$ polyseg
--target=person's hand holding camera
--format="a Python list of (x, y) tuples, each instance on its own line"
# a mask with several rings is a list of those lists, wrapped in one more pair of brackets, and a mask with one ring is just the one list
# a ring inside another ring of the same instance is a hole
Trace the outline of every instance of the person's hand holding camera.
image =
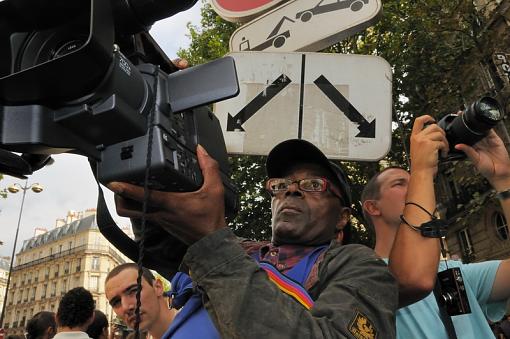
[[(148, 204), (149, 210), (146, 215), (146, 220), (158, 226), (188, 245), (217, 230), (226, 227), (224, 201), (224, 189), (217, 162), (199, 145), (197, 149), (197, 158), (204, 177), (204, 182), (201, 188), (194, 192), (167, 192), (152, 190), (149, 195)], [(144, 187), (118, 182), (112, 182), (108, 186), (115, 194), (115, 198), (117, 213), (122, 216), (140, 220), (143, 214), (139, 207), (144, 198)]]
[(509, 155), (501, 138), (496, 134), (494, 130), (490, 130), (489, 134), (483, 139), (471, 147), (465, 144), (458, 144), (454, 146), (456, 150), (463, 151), (472, 162), (475, 167), (490, 183), (497, 191), (506, 190), (510, 188), (510, 160)]
[(411, 137), (410, 155), (411, 161), (411, 173), (421, 172), (423, 171), (427, 173), (431, 171), (433, 176), (437, 173), (438, 157), (440, 152), (444, 157), (447, 153), (449, 148), (445, 132), (436, 124), (434, 119), (428, 115), (424, 115), (415, 119), (412, 130)]

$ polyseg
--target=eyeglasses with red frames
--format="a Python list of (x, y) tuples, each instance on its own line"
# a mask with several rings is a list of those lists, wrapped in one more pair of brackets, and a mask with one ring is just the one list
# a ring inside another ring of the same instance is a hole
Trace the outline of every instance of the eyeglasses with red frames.
[(286, 192), (292, 184), (297, 183), (299, 190), (306, 192), (314, 192), (318, 193), (326, 191), (330, 192), (337, 197), (343, 202), (344, 201), (338, 189), (327, 179), (322, 177), (316, 178), (307, 178), (299, 180), (293, 180), (286, 178), (271, 178), (266, 181), (266, 190), (273, 196), (279, 193)]

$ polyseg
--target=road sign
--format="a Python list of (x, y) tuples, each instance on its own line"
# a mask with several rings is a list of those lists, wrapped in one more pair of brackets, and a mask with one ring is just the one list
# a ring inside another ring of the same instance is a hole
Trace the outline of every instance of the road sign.
[(303, 51), (319, 51), (361, 30), (374, 24), (379, 18), (382, 13), (382, 5), (381, 0), (292, 0), (281, 5), (237, 29), (232, 35), (230, 41), (230, 51), (276, 51), (280, 52)]
[(329, 158), (349, 160), (378, 160), (384, 157), (391, 147), (392, 75), (390, 66), (384, 59), (375, 56), (308, 53), (237, 52), (229, 54), (235, 59), (240, 87), (240, 94), (232, 99), (214, 104), (214, 111), (220, 121), (229, 153), (234, 154), (266, 155), (273, 146), (282, 141), (293, 138), (301, 138), (312, 142), (322, 150)]
[(233, 22), (246, 22), (288, 0), (210, 0), (210, 3), (214, 11), (225, 20)]

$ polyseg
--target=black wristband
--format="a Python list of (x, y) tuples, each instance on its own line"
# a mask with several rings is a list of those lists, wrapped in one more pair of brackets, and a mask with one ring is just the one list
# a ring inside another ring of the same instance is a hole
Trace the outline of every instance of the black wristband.
[(408, 222), (403, 215), (400, 215), (400, 218), (403, 223), (410, 227), (414, 230), (421, 233), (422, 237), (435, 238), (441, 238), (447, 235), (448, 225), (444, 220), (440, 219), (433, 215), (429, 214), (431, 216), (431, 220), (422, 224), (419, 226), (413, 225)]

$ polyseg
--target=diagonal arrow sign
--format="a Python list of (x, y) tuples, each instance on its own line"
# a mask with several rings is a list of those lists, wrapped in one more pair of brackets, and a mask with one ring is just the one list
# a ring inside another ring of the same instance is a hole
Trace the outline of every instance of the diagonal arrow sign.
[(351, 122), (358, 124), (359, 133), (355, 137), (371, 138), (375, 138), (375, 125), (376, 119), (370, 122), (368, 122), (346, 98), (321, 74), (314, 82), (319, 88), (333, 103), (336, 107), (340, 109)]
[(274, 81), (261, 92), (250, 102), (234, 116), (228, 113), (227, 124), (227, 131), (236, 131), (234, 130), (244, 131), (242, 125), (249, 119), (259, 110), (288, 85), (291, 83), (291, 79), (284, 74), (282, 74)]

